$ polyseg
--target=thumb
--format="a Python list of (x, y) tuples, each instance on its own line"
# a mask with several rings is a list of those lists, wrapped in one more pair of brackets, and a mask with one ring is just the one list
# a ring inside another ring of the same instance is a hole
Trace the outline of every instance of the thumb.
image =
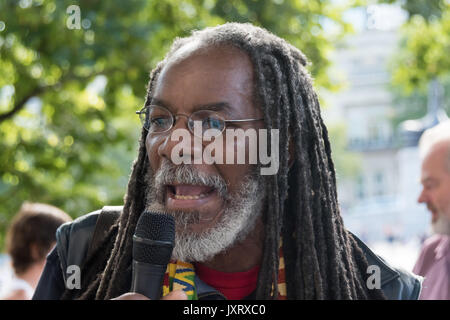
[(183, 290), (177, 290), (171, 292), (162, 298), (161, 300), (188, 300), (188, 298), (186, 294)]

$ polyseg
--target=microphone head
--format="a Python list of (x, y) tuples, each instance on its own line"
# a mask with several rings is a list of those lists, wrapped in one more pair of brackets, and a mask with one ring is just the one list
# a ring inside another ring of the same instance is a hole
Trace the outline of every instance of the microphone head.
[(146, 211), (141, 214), (137, 223), (133, 240), (133, 260), (144, 263), (160, 265), (167, 265), (169, 262), (171, 257), (174, 244), (175, 234), (175, 223), (173, 217), (167, 214)]

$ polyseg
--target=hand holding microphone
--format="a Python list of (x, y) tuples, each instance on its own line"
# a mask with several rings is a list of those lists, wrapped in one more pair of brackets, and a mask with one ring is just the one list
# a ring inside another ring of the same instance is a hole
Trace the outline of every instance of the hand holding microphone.
[[(141, 214), (138, 220), (133, 238), (133, 246), (132, 279), (131, 292), (121, 295), (113, 300), (133, 300), (160, 299), (162, 295), (162, 285), (166, 269), (171, 257), (174, 244), (175, 232), (175, 225), (173, 217), (166, 214), (156, 213), (146, 211)], [(162, 299), (165, 300), (170, 300), (187, 299), (186, 294), (182, 291), (174, 291)]]

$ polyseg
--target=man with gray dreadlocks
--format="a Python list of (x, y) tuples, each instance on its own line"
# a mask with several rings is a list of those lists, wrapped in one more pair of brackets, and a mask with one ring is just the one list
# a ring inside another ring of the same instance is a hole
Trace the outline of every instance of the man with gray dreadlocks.
[[(176, 224), (175, 245), (163, 284), (164, 298), (206, 299), (417, 299), (421, 288), (421, 279), (404, 271), (392, 268), (367, 248), (359, 239), (344, 228), (337, 201), (336, 182), (327, 130), (321, 118), (318, 100), (306, 68), (307, 60), (298, 49), (265, 30), (248, 24), (230, 23), (194, 32), (189, 37), (176, 39), (170, 51), (151, 73), (145, 107), (139, 112), (143, 125), (138, 156), (134, 163), (123, 207), (106, 207), (59, 228), (58, 243), (49, 258), (34, 299), (143, 299), (142, 295), (130, 293), (132, 252), (132, 237), (140, 214), (146, 210), (163, 212), (173, 216)], [(264, 172), (269, 161), (263, 161), (264, 136), (271, 136), (268, 151), (275, 156), (274, 172)], [(65, 268), (70, 265), (78, 265), (81, 269), (80, 286), (67, 286), (69, 275)], [(227, 134), (238, 130), (259, 133), (237, 141)], [(244, 161), (236, 161), (235, 151), (245, 150)], [(255, 153), (261, 157), (257, 163), (250, 160)], [(256, 136), (258, 144), (251, 145)]]

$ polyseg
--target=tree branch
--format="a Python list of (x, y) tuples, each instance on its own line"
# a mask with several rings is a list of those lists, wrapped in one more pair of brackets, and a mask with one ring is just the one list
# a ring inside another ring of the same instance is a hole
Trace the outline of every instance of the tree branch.
[(16, 103), (15, 104), (14, 106), (10, 111), (0, 114), (0, 123), (12, 117), (24, 107), (24, 106), (28, 101), (30, 99), (34, 96), (38, 95), (39, 94), (46, 89), (44, 88), (46, 87), (35, 87), (33, 90)]
[(108, 70), (101, 72), (94, 73), (87, 76), (82, 77), (73, 75), (74, 74), (69, 74), (61, 78), (61, 80), (57, 83), (52, 85), (35, 87), (31, 92), (26, 95), (14, 105), (14, 106), (10, 111), (0, 114), (0, 125), (4, 121), (12, 117), (23, 108), (26, 103), (34, 96), (36, 96), (40, 94), (48, 89), (53, 87), (59, 84), (63, 84), (69, 80), (85, 80), (98, 75), (103, 74), (107, 74), (115, 70), (113, 68), (112, 70)]

